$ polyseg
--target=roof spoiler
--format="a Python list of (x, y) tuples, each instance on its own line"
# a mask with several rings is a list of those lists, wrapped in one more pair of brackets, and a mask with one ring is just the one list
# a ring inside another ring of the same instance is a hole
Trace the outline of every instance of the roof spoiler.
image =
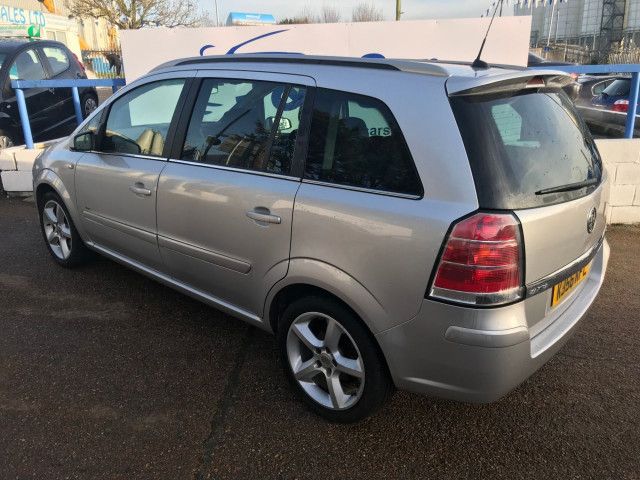
[(447, 92), (449, 96), (464, 96), (497, 94), (512, 91), (517, 91), (529, 88), (561, 88), (571, 83), (573, 80), (569, 74), (560, 71), (540, 70), (525, 70), (495, 75), (486, 75), (474, 77), (450, 77), (446, 84)]

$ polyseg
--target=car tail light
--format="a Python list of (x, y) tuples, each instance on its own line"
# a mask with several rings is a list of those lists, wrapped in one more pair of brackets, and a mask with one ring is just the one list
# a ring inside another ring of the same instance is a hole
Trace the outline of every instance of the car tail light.
[(83, 73), (86, 73), (86, 71), (85, 67), (76, 54), (72, 52), (72, 54), (77, 64), (81, 69)]
[(571, 73), (570, 76), (574, 81), (577, 81), (579, 78), (579, 74), (575, 73)]
[(454, 224), (446, 240), (430, 291), (430, 297), (445, 300), (467, 304), (490, 306), (512, 302), (521, 298), (523, 293), (523, 249), (519, 221), (511, 214), (481, 212), (460, 220)]
[(620, 100), (617, 100), (613, 105), (611, 109), (612, 111), (619, 112), (628, 112), (629, 105), (629, 101), (624, 99)]

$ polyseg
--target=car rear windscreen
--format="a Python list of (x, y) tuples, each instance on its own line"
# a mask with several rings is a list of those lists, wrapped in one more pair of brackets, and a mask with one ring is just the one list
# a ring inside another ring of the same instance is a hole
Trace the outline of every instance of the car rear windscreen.
[[(560, 203), (590, 194), (600, 182), (602, 168), (601, 159), (591, 135), (572, 103), (562, 90), (545, 88), (487, 95), (464, 95), (452, 97), (450, 101), (463, 139), (474, 178), (480, 207), (491, 209), (515, 209), (530, 208)], [(581, 183), (589, 184), (577, 189)]]

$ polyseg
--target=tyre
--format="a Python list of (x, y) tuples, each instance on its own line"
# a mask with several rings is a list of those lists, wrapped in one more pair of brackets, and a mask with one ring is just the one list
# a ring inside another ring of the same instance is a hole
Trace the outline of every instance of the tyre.
[(0, 129), (0, 150), (6, 148), (12, 147), (17, 144), (17, 138), (16, 134), (12, 131), (5, 129)]
[(90, 252), (83, 242), (78, 233), (67, 209), (60, 197), (55, 192), (47, 192), (43, 197), (38, 206), (41, 230), (46, 244), (49, 251), (54, 260), (61, 266), (69, 268), (73, 267), (85, 262), (90, 256)]
[(392, 384), (385, 364), (372, 336), (355, 314), (339, 302), (327, 297), (311, 296), (296, 300), (287, 307), (279, 319), (277, 337), (282, 362), (288, 379), (304, 401), (315, 413), (332, 422), (349, 423), (358, 421), (370, 415), (383, 405), (392, 391)]
[(91, 113), (97, 109), (99, 103), (96, 95), (92, 93), (87, 93), (82, 96), (81, 100), (81, 104), (83, 119), (86, 119)]

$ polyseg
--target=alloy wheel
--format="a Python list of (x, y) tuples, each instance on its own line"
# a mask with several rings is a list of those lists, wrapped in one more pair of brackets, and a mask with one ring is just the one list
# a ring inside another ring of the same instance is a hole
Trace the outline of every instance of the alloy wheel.
[(317, 312), (306, 312), (297, 317), (290, 325), (286, 343), (288, 361), (295, 379), (308, 396), (321, 405), (332, 410), (345, 410), (356, 404), (362, 395), (365, 381), (364, 363), (356, 343), (343, 326), (337, 320), (326, 314)]
[(85, 118), (89, 115), (94, 111), (95, 111), (98, 106), (97, 102), (95, 98), (91, 96), (89, 96), (85, 99), (84, 104), (84, 114)]
[(46, 201), (43, 211), (42, 220), (45, 234), (48, 244), (55, 256), (62, 260), (68, 259), (71, 253), (72, 243), (72, 236), (70, 224), (64, 210), (60, 204), (53, 200)]

